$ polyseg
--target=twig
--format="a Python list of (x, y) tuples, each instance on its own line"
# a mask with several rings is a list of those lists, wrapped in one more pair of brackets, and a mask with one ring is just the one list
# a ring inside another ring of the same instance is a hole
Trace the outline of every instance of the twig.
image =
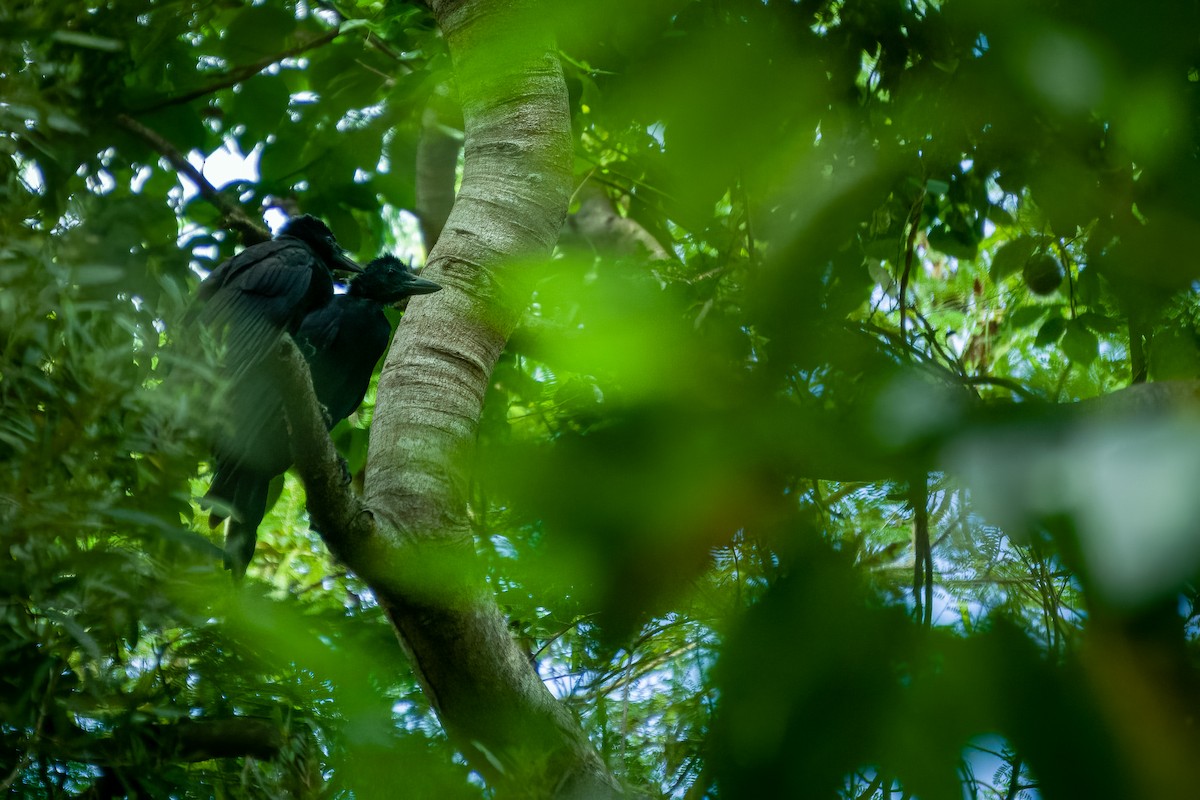
[(26, 768), (33, 758), (33, 751), (32, 749), (25, 752), (17, 762), (12, 771), (0, 785), (0, 792), (6, 792), (13, 786), (23, 770)]
[(855, 800), (865, 800), (872, 797), (882, 786), (884, 779), (882, 772), (877, 772), (875, 777), (866, 788), (863, 792), (856, 796)]
[(334, 29), (322, 35), (281, 52), (265, 57), (256, 62), (232, 70), (213, 83), (178, 96), (169, 98), (152, 105), (134, 109), (133, 113), (144, 113), (190, 102), (194, 100), (233, 86), (252, 77), (268, 67), (286, 58), (292, 57), (328, 43), (341, 34), (340, 29)]
[(582, 615), (552, 635), (532, 654), (532, 658), (538, 658), (544, 650), (568, 632), (577, 627), (586, 620), (588, 615)]
[[(961, 359), (955, 357), (945, 349), (938, 340), (937, 332), (927, 318), (914, 307), (913, 315), (916, 320), (921, 323), (931, 347), (942, 359), (949, 371), (960, 376), (965, 376), (966, 371)], [(957, 366), (957, 371), (951, 368)]]
[[(372, 36), (368, 30), (366, 38), (367, 43), (394, 61), (401, 64), (407, 64), (408, 60), (402, 57), (377, 36)], [(344, 14), (331, 2), (318, 2), (317, 5), (321, 8), (333, 14), (336, 18), (339, 25), (347, 22), (349, 18)]]
[(1011, 778), (1009, 786), (1005, 796), (1005, 800), (1015, 800), (1020, 789), (1019, 782), (1019, 777), (1022, 765), (1022, 756), (1016, 755), (1011, 762), (1012, 770)]
[(34, 759), (36, 750), (36, 739), (41, 736), (48, 713), (48, 709), (58, 678), (52, 674), (48, 683), (40, 705), (38, 714), (33, 731), (28, 735), (32, 745), (20, 758), (12, 771), (0, 785), (0, 792), (7, 791), (15, 784), (21, 773)]
[(667, 796), (674, 796), (678, 790), (699, 762), (699, 756), (691, 755), (678, 771), (678, 775), (667, 792)]
[[(929, 537), (928, 516), (928, 488), (926, 475), (922, 474), (919, 479), (913, 479), (909, 485), (910, 501), (914, 514), (914, 548), (915, 552), (913, 578), (913, 593), (917, 622), (927, 627), (932, 624), (932, 603), (933, 573), (932, 550)], [(924, 589), (924, 602), (922, 602), (922, 589)]]
[[(847, 325), (849, 330), (873, 338), (878, 337), (883, 340), (895, 350), (900, 350), (911, 358), (914, 356), (922, 358), (921, 364), (934, 370), (948, 380), (968, 386), (993, 385), (1007, 389), (1029, 400), (1047, 400), (1036, 392), (1011, 379), (987, 375), (969, 375), (954, 371), (947, 365), (938, 361), (928, 354), (918, 349), (906, 340), (901, 340), (900, 335), (873, 323), (866, 322), (855, 325)], [(957, 366), (957, 362), (951, 359), (934, 339), (932, 328), (923, 316), (914, 312), (915, 319), (927, 328), (927, 332), (939, 353), (951, 364)]]
[(1013, 380), (996, 376), (982, 375), (963, 376), (962, 381), (968, 385), (992, 385), (1004, 388), (1028, 400), (1039, 401), (1045, 400), (1034, 391)]
[(624, 683), (622, 697), (621, 741), (620, 760), (621, 765), (627, 765), (627, 747), (629, 739), (629, 711), (631, 686), (633, 682), (634, 649), (630, 648), (628, 655), (627, 669), (630, 674)]
[(144, 141), (170, 162), (175, 169), (194, 183), (201, 196), (222, 212), (225, 224), (241, 233), (244, 244), (249, 245), (267, 241), (271, 238), (270, 232), (262, 225), (249, 217), (242, 207), (224, 195), (210, 182), (203, 175), (176, 147), (155, 131), (124, 113), (119, 113), (115, 119), (118, 125)]
[(348, 571), (344, 570), (338, 570), (302, 587), (293, 593), (294, 596), (302, 595), (317, 588), (321, 588), (327, 580), (344, 579), (349, 577)]
[(907, 341), (905, 306), (907, 291), (910, 279), (916, 240), (919, 230), (920, 217), (927, 192), (923, 188), (910, 210), (909, 219), (910, 228), (905, 245), (905, 263), (901, 277), (898, 298), (898, 304), (900, 327), (900, 334), (902, 341)]
[(631, 684), (643, 677), (663, 663), (697, 649), (700, 645), (693, 643), (687, 643), (656, 656), (647, 656), (635, 662), (631, 658), (623, 669), (606, 673), (582, 688), (583, 692), (600, 696), (608, 695), (620, 688), (627, 692)]

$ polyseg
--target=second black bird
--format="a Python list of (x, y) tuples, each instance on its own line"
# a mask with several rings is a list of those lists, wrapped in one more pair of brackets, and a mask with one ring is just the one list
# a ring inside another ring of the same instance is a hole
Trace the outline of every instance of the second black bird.
[[(354, 412), (365, 397), (376, 364), (387, 348), (392, 328), (382, 308), (411, 296), (435, 292), (441, 288), (437, 283), (418, 277), (397, 258), (386, 256), (374, 260), (350, 282), (348, 290), (305, 317), (294, 336), (310, 367), (316, 397), (328, 413), (330, 427)], [(246, 446), (257, 453), (253, 461), (219, 462), (207, 499), (221, 501), (234, 512), (226, 536), (226, 565), (239, 577), (244, 573), (254, 550), (272, 479), (287, 470), (292, 462), (290, 442), (282, 406), (282, 398), (277, 387), (267, 399), (263, 424), (250, 433)], [(214, 525), (221, 517), (215, 513), (211, 519)]]

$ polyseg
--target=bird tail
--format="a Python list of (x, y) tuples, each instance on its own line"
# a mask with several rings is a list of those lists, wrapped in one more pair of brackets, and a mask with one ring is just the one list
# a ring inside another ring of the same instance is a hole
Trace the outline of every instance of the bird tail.
[(226, 534), (224, 556), (223, 560), (225, 569), (230, 571), (235, 581), (241, 581), (244, 577), (253, 555), (257, 539), (257, 525), (252, 526), (234, 519), (230, 519)]
[(235, 514), (235, 499), (239, 482), (243, 477), (237, 469), (225, 464), (219, 463), (216, 470), (208, 491), (200, 502), (201, 507), (209, 510), (209, 529), (215, 529), (228, 517)]
[(215, 528), (225, 517), (229, 516), (229, 524), (226, 532), (224, 564), (238, 581), (242, 578), (253, 555), (257, 539), (257, 530), (265, 514), (266, 503), (272, 478), (252, 471), (219, 467), (204, 502), (212, 508), (209, 519), (210, 527)]

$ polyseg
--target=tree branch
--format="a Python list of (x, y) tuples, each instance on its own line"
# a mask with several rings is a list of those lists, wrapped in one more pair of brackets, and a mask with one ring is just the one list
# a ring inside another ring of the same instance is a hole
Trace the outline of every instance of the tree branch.
[(665, 261), (671, 258), (664, 247), (642, 226), (635, 220), (618, 213), (606, 192), (590, 178), (580, 189), (581, 197), (579, 210), (569, 217), (563, 233), (564, 237), (569, 233), (585, 241), (598, 253), (612, 257), (644, 257), (651, 261)]
[(270, 240), (271, 235), (266, 227), (250, 218), (241, 206), (224, 195), (172, 144), (155, 131), (124, 113), (119, 113), (115, 119), (118, 125), (144, 141), (165, 158), (180, 173), (193, 182), (202, 196), (222, 213), (224, 226), (237, 230), (247, 246)]
[[(407, 65), (412, 61), (403, 57), (377, 36), (372, 36), (368, 30), (366, 39), (367, 43), (397, 63)], [(339, 25), (343, 24), (349, 20), (332, 2), (317, 2), (319, 7), (334, 15)]]
[(1009, 784), (1004, 800), (1016, 800), (1020, 789), (1019, 778), (1022, 766), (1022, 759), (1020, 755), (1015, 755), (1010, 763), (1012, 768), (1011, 778)]
[(436, 294), (415, 298), (405, 315), (381, 374), (365, 479), (365, 496), (378, 528), (369, 549), (373, 561), (387, 563), (392, 574), (369, 581), (396, 630), (444, 727), (473, 767), (498, 787), (518, 787), (542, 796), (602, 798), (619, 794), (617, 783), (571, 713), (551, 695), (516, 642), (490, 588), (482, 578), (466, 510), (478, 423), (493, 367), (527, 300), (531, 266), (548, 259), (566, 214), (571, 185), (572, 145), (567, 93), (558, 55), (546, 25), (548, 4), (541, 0), (435, 0), (431, 5), (450, 52), (464, 117), (464, 168), (461, 188), (425, 272), (445, 288)]
[(422, 127), (416, 153), (416, 210), (427, 252), (432, 250), (439, 238), (454, 203), (457, 162), (462, 145), (461, 138), (445, 126), (440, 120), (440, 116), (431, 97), (430, 105), (425, 109), (422, 120)]
[[(200, 762), (220, 758), (253, 757), (264, 761), (278, 758), (284, 745), (285, 737), (279, 724), (269, 718), (235, 716), (225, 718), (187, 719), (166, 724), (137, 725), (133, 731), (143, 746), (151, 748), (162, 761)], [(57, 758), (104, 766), (121, 767), (128, 757), (127, 746), (115, 743), (112, 737), (101, 738), (80, 732), (70, 739), (70, 745), (60, 742), (51, 746)]]
[[(282, 391), (294, 466), (305, 486), (308, 508), (313, 527), (321, 536), (332, 554), (369, 584), (387, 613), (420, 613), (425, 620), (449, 610), (449, 618), (442, 621), (439, 630), (456, 631), (463, 623), (454, 616), (473, 605), (480, 595), (479, 586), (463, 586), (464, 558), (469, 565), (474, 550), (457, 541), (421, 545), (408, 536), (385, 535), (378, 527), (371, 509), (354, 493), (346, 467), (328, 432), (327, 418), (316, 397), (308, 365), (291, 337), (283, 336), (280, 342), (275, 378)], [(420, 653), (409, 652), (410, 661), (420, 669)], [(429, 691), (434, 708), (438, 708), (438, 693)]]
[(278, 757), (284, 743), (283, 731), (274, 720), (262, 718), (233, 717), (226, 719), (212, 719), (184, 720), (175, 724), (161, 727), (162, 738), (158, 740), (166, 747), (174, 749), (179, 760), (196, 762), (220, 758), (232, 758), (248, 756), (263, 760), (270, 760)]
[(133, 109), (133, 113), (146, 113), (177, 105), (184, 104), (233, 86), (246, 80), (283, 59), (295, 56), (324, 45), (341, 35), (340, 29), (335, 29), (281, 52), (263, 58), (256, 62), (233, 69), (219, 79), (208, 85), (175, 97), (168, 98), (152, 105)]
[(328, 433), (327, 418), (316, 397), (308, 365), (291, 336), (283, 336), (280, 341), (277, 380), (282, 392), (294, 463), (305, 485), (308, 507), (313, 527), (320, 532), (331, 552), (367, 580), (376, 571), (370, 558), (364, 557), (375, 532), (374, 519), (351, 488), (345, 466)]

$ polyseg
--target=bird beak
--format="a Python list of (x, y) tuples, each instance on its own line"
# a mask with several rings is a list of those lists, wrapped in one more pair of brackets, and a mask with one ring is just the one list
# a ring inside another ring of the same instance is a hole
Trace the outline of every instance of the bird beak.
[(335, 246), (335, 254), (338, 265), (335, 267), (335, 271), (350, 272), (348, 273), (359, 274), (363, 272), (363, 267), (358, 264), (354, 261), (341, 250)]
[(432, 293), (441, 290), (442, 286), (432, 281), (418, 277), (413, 277), (409, 283), (405, 285), (405, 290), (408, 295), (416, 295)]

